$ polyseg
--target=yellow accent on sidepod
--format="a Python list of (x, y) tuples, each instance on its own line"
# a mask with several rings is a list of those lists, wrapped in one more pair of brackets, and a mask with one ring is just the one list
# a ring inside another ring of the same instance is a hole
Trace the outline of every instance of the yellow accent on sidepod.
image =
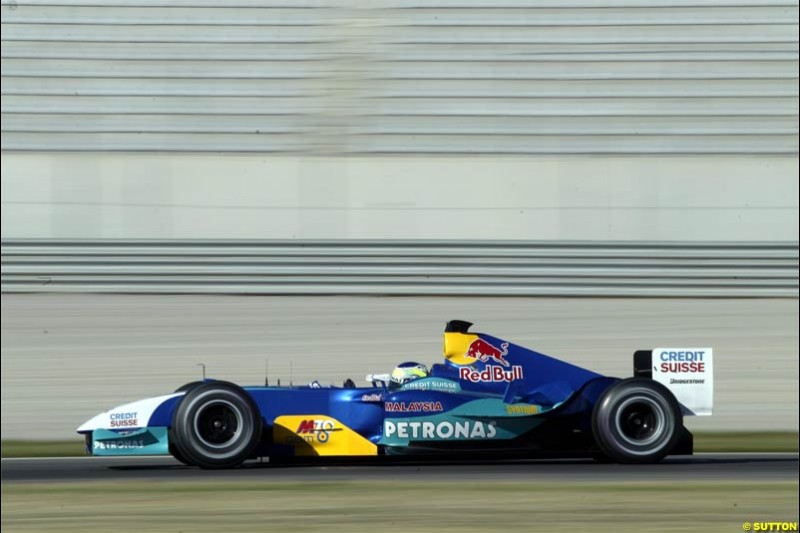
[(470, 358), (466, 356), (469, 347), (472, 342), (479, 338), (477, 334), (470, 333), (444, 332), (443, 347), (444, 357), (453, 363), (459, 365), (469, 365), (475, 362), (475, 358)]
[(273, 440), (274, 444), (294, 446), (296, 456), (362, 456), (377, 455), (377, 446), (331, 416), (310, 414), (308, 415), (287, 415), (276, 418), (273, 429)]

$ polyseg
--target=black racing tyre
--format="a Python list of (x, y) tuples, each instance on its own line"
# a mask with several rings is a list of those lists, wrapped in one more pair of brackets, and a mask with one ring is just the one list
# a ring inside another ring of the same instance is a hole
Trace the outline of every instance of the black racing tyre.
[(603, 455), (614, 461), (621, 463), (651, 463), (659, 461), (671, 452), (679, 441), (684, 430), (680, 405), (670, 391), (664, 385), (646, 378), (630, 378), (621, 381), (606, 390), (596, 403), (592, 415), (592, 428), (595, 439)]
[[(169, 434), (169, 452), (175, 459), (188, 466), (194, 466), (180, 451), (174, 443), (175, 436), (173, 431), (170, 427)], [(192, 389), (205, 383), (204, 381), (192, 381), (177, 388), (173, 393), (187, 392)]]
[(187, 383), (177, 388), (173, 393), (187, 392), (192, 389), (196, 387), (205, 383), (204, 381), (194, 381)]
[(172, 430), (170, 428), (169, 435), (169, 447), (168, 445), (169, 452), (174, 458), (185, 465), (190, 466), (196, 466), (189, 461), (178, 449), (174, 442), (174, 438)]
[(251, 456), (260, 439), (262, 427), (261, 419), (257, 405), (245, 391), (232, 383), (217, 381), (202, 384), (188, 391), (178, 405), (173, 414), (171, 434), (179, 460), (204, 468), (231, 468), (239, 465)]

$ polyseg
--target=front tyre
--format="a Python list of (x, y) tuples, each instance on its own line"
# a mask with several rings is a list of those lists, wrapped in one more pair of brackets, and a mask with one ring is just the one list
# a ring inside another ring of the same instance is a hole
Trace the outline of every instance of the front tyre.
[(185, 384), (177, 388), (173, 393), (187, 392), (192, 389), (196, 387), (205, 383), (205, 381), (194, 381)]
[[(170, 427), (169, 434), (169, 453), (178, 461), (188, 466), (194, 466), (181, 452), (174, 443), (176, 439), (174, 429)], [(176, 393), (187, 392), (192, 389), (204, 384), (204, 381), (192, 381), (181, 386), (174, 391)]]
[(680, 406), (672, 393), (660, 383), (644, 378), (632, 378), (623, 380), (606, 390), (595, 405), (592, 415), (592, 428), (595, 439), (603, 455), (618, 463), (651, 463), (659, 461), (674, 449), (684, 431)]
[(190, 389), (180, 402), (173, 415), (172, 426), (172, 434), (176, 451), (189, 463), (204, 468), (231, 468), (239, 465), (251, 456), (260, 439), (262, 423), (258, 408), (250, 396), (241, 388), (231, 383), (223, 382), (208, 382)]
[(171, 455), (177, 460), (183, 464), (187, 466), (195, 466), (184, 456), (182, 454), (174, 443), (175, 439), (174, 433), (171, 429), (169, 432), (169, 443), (168, 450)]

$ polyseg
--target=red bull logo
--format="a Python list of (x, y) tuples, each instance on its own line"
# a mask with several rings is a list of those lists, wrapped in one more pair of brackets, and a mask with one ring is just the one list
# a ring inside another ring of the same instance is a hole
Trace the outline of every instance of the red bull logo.
[(486, 363), (491, 361), (506, 367), (511, 365), (505, 358), (508, 352), (508, 342), (503, 342), (500, 349), (490, 343), (480, 338), (476, 338), (469, 346), (465, 354), (466, 357), (472, 358), (480, 361)]

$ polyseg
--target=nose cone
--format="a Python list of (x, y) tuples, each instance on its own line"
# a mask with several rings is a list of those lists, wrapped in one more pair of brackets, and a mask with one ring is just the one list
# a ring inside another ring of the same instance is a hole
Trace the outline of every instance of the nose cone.
[(182, 392), (145, 399), (119, 406), (95, 416), (77, 428), (77, 433), (85, 433), (100, 429), (119, 430), (126, 431), (147, 427), (152, 415), (165, 401), (186, 394)]
[(83, 433), (90, 432), (96, 429), (102, 428), (104, 424), (105, 418), (108, 413), (102, 413), (93, 417), (78, 427), (76, 431), (79, 433)]

